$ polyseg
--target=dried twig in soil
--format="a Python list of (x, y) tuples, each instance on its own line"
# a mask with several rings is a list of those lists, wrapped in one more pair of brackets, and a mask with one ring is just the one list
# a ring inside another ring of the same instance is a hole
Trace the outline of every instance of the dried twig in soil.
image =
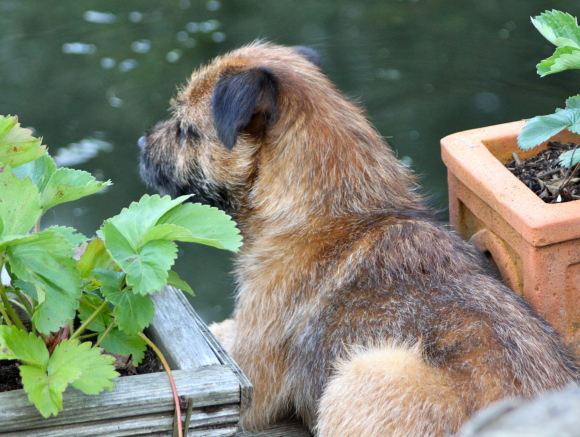
[(578, 171), (580, 168), (580, 164), (573, 168), (560, 167), (558, 159), (561, 153), (580, 147), (573, 143), (563, 144), (559, 142), (550, 142), (546, 150), (542, 151), (537, 155), (524, 161), (519, 162), (519, 158), (506, 164), (507, 168), (546, 203), (554, 203), (565, 202), (580, 199), (580, 177), (578, 177)]

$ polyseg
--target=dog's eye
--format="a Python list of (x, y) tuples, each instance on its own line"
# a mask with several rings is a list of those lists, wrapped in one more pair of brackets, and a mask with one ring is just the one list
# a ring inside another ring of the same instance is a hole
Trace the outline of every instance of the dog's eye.
[(188, 125), (185, 129), (178, 125), (177, 128), (177, 136), (181, 141), (185, 141), (188, 139), (194, 140), (195, 141), (200, 139), (201, 137), (200, 133), (193, 127)]

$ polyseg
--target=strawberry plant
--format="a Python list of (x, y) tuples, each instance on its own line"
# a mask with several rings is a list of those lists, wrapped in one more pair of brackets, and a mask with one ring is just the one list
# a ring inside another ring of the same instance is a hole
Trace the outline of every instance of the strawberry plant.
[[(543, 12), (544, 13), (532, 19), (532, 23), (545, 38), (557, 47), (552, 56), (540, 62), (537, 66), (537, 72), (541, 77), (569, 69), (580, 69), (580, 28), (577, 23), (577, 19), (569, 14), (556, 10)], [(554, 114), (534, 117), (527, 122), (518, 137), (518, 144), (521, 149), (528, 150), (546, 141), (561, 131), (567, 129), (576, 134), (580, 134), (580, 94), (567, 99), (565, 109), (556, 109)], [(561, 154), (559, 159), (562, 166), (570, 167), (580, 162), (580, 152), (573, 150)]]
[(149, 341), (142, 331), (153, 321), (154, 309), (150, 296), (165, 285), (171, 285), (192, 294), (191, 289), (171, 268), (177, 256), (177, 241), (199, 243), (236, 252), (241, 245), (241, 236), (231, 218), (215, 208), (193, 203), (184, 203), (190, 196), (175, 198), (145, 195), (115, 216), (105, 221), (95, 237), (90, 239), (70, 227), (54, 226), (42, 229), (41, 220), (44, 213), (54, 206), (92, 194), (112, 184), (98, 181), (87, 172), (57, 167), (44, 146), (17, 122), (17, 117), (0, 117), (0, 266), (10, 279), (0, 286), (0, 360), (19, 360), (22, 384), (30, 400), (44, 417), (56, 416), (62, 408), (62, 394), (69, 385), (88, 394), (97, 394), (106, 389), (111, 390), (118, 375), (112, 364), (114, 358), (102, 351), (131, 356), (134, 365), (140, 364)]

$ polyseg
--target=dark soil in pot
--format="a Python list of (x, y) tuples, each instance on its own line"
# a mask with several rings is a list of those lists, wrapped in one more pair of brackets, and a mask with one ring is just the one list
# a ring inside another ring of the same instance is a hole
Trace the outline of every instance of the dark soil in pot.
[(514, 160), (504, 165), (507, 168), (546, 203), (557, 203), (571, 201), (580, 199), (580, 164), (570, 168), (560, 167), (558, 158), (561, 153), (577, 148), (580, 154), (580, 148), (578, 144), (571, 143), (565, 144), (558, 142), (550, 142), (547, 149), (542, 151), (537, 155), (521, 162), (514, 152)]

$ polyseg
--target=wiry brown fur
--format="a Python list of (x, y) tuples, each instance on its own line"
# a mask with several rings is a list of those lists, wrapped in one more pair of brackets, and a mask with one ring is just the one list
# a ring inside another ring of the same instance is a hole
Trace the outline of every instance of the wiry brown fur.
[(175, 195), (194, 192), (199, 200), (233, 211), (246, 242), (237, 258), (235, 273), (239, 288), (234, 318), (212, 328), (255, 386), (253, 405), (241, 420), (247, 429), (263, 429), (285, 416), (297, 413), (319, 436), (439, 436), (454, 432), (473, 412), (495, 400), (509, 396), (532, 396), (575, 380), (577, 370), (552, 329), (519, 298), (487, 273), (481, 256), (473, 248), (433, 220), (408, 169), (401, 165), (366, 119), (361, 109), (338, 92), (316, 65), (296, 49), (257, 42), (218, 59), (195, 73), (175, 101), (173, 118), (151, 130), (141, 144), (142, 176), (164, 193)]

